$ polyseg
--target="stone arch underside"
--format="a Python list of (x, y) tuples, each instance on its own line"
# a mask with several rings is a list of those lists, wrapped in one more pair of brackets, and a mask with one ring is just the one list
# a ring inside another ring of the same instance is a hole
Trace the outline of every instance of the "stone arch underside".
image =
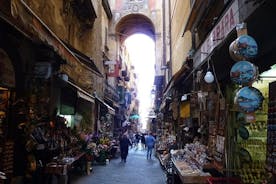
[(155, 40), (155, 29), (153, 24), (151, 20), (147, 17), (143, 15), (139, 14), (131, 14), (121, 18), (121, 20), (117, 23), (116, 28), (116, 32), (117, 34), (120, 38), (121, 43), (125, 41), (125, 39), (132, 35), (132, 34), (139, 33), (145, 34)]

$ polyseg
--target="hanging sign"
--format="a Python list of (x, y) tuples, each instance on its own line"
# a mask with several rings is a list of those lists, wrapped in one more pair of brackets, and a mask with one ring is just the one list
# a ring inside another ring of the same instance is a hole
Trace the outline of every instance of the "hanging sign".
[(208, 56), (218, 44), (220, 44), (235, 27), (239, 22), (239, 11), (238, 0), (234, 0), (234, 1), (229, 8), (221, 18), (216, 25), (212, 30), (203, 43), (200, 49), (199, 48), (200, 56), (199, 63), (195, 63), (196, 66), (200, 64), (203, 60), (205, 60)]

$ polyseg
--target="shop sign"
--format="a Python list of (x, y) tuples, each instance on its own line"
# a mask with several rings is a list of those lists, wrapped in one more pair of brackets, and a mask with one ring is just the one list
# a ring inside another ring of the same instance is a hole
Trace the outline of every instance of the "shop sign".
[(120, 64), (119, 66), (119, 61), (114, 61), (116, 62), (107, 62), (108, 66), (108, 74), (107, 72), (108, 77), (117, 77), (119, 76), (119, 72), (120, 68), (119, 70)]
[(239, 11), (238, 0), (235, 0), (229, 8), (221, 18), (220, 20), (207, 37), (206, 39), (199, 50), (201, 55), (198, 62), (194, 65), (198, 66), (201, 62), (207, 58), (209, 54), (213, 51), (216, 46), (220, 44), (235, 27), (239, 22)]

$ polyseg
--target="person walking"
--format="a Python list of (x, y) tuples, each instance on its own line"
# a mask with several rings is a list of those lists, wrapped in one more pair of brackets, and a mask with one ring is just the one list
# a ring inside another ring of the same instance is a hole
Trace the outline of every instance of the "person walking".
[(155, 139), (152, 134), (153, 133), (149, 133), (145, 138), (145, 144), (147, 148), (147, 159), (151, 159), (152, 151), (154, 147), (156, 139), (155, 141)]
[(130, 147), (131, 143), (129, 139), (126, 134), (123, 134), (120, 138), (120, 146), (121, 158), (121, 162), (126, 162), (126, 159), (128, 155), (129, 145)]
[(145, 135), (143, 134), (142, 133), (141, 138), (142, 150), (146, 149), (145, 148)]

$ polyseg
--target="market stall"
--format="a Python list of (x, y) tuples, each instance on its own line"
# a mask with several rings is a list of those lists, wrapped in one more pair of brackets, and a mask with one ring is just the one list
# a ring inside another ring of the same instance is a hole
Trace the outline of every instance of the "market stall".
[(178, 150), (172, 150), (171, 153), (171, 158), (174, 165), (174, 167), (178, 175), (182, 182), (183, 183), (207, 183), (207, 178), (211, 177), (211, 174), (203, 171), (204, 166), (206, 165), (208, 161), (207, 162), (206, 156), (207, 158), (206, 150), (206, 146), (203, 145), (198, 142), (195, 143), (187, 144), (184, 149)]

